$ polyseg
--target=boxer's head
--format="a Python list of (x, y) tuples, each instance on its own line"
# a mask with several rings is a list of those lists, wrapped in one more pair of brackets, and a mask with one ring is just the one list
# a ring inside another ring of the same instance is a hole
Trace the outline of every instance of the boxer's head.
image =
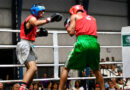
[(71, 7), (69, 11), (70, 14), (75, 14), (79, 11), (83, 11), (82, 12), (87, 14), (87, 13), (83, 7), (82, 5), (75, 5)]
[(39, 12), (41, 12), (45, 11), (45, 7), (43, 6), (39, 6), (38, 4), (34, 4), (32, 8), (30, 9), (31, 13), (32, 14), (36, 17), (39, 18)]

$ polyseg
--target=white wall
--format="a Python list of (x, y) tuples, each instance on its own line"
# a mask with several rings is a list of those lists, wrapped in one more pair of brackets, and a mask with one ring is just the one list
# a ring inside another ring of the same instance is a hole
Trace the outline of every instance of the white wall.
[(121, 27), (126, 26), (128, 25), (127, 16), (127, 2), (126, 4), (125, 0), (123, 1), (125, 2), (116, 2), (113, 0), (109, 1), (111, 0), (90, 0), (89, 10), (88, 13), (93, 15), (97, 20), (98, 30), (107, 30), (116, 31), (120, 31), (121, 29)]
[[(89, 10), (88, 13), (96, 18), (98, 27), (98, 31), (118, 31), (120, 32), (122, 27), (126, 26), (128, 25), (127, 10), (127, 3), (126, 1), (128, 0), (90, 0)], [(120, 46), (121, 44), (121, 36), (119, 35), (99, 35), (98, 37), (98, 41), (99, 41), (101, 46)], [(101, 58), (105, 58), (104, 59), (107, 57), (112, 58), (110, 57), (114, 56), (116, 60), (122, 60), (122, 57), (121, 52), (122, 52), (121, 48), (102, 48), (101, 51)]]

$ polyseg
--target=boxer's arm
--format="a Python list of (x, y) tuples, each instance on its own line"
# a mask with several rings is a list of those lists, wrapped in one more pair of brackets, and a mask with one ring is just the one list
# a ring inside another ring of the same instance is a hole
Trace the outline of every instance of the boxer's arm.
[(31, 25), (36, 26), (44, 25), (44, 24), (48, 23), (47, 20), (37, 20), (36, 18), (32, 17), (32, 19), (31, 17), (29, 21)]
[(70, 24), (67, 28), (67, 31), (70, 36), (73, 36), (75, 33), (76, 20), (76, 15), (72, 15), (70, 18)]
[(29, 23), (34, 26), (37, 26), (46, 24), (48, 22), (45, 20), (37, 20), (36, 18), (32, 17), (31, 19), (30, 17)]
[(58, 22), (62, 20), (62, 15), (58, 13), (56, 13), (46, 19), (44, 20), (38, 20), (35, 18), (34, 17), (30, 18), (29, 22), (30, 22), (31, 25), (36, 26), (43, 25), (50, 22), (56, 22), (54, 21)]

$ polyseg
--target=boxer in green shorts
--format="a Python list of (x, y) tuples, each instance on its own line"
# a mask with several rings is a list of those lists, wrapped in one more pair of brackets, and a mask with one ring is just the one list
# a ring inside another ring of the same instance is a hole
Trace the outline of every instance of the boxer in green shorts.
[(76, 35), (77, 39), (77, 41), (74, 46), (74, 48), (69, 55), (67, 61), (65, 63), (65, 67), (63, 67), (62, 73), (60, 79), (60, 81), (59, 90), (63, 90), (64, 88), (65, 83), (67, 79), (68, 75), (70, 69), (80, 70), (84, 70), (86, 67), (90, 67), (93, 71), (96, 77), (96, 79), (100, 86), (101, 90), (105, 90), (104, 81), (102, 75), (99, 70), (100, 54), (100, 46), (97, 40), (97, 26), (95, 18), (89, 15), (87, 15), (87, 13), (83, 7), (82, 5), (74, 5), (69, 11), (71, 15), (70, 19), (66, 19), (65, 23), (64, 24), (67, 31), (70, 36)]
[(78, 35), (77, 41), (74, 46), (73, 52), (72, 50), (68, 57), (68, 59), (65, 64), (65, 67), (70, 69), (83, 70), (85, 69), (83, 68), (90, 67), (91, 67), (92, 70), (98, 70), (99, 66), (100, 54), (100, 46), (98, 42), (96, 37), (87, 35), (80, 35), (79, 37)]

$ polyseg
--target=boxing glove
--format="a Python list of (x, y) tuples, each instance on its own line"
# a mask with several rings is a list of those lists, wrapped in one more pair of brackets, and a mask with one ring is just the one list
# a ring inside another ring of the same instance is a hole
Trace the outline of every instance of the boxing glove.
[(65, 28), (67, 29), (70, 24), (70, 18), (67, 18), (64, 23)]
[(38, 32), (37, 31), (37, 36), (40, 37), (44, 36), (48, 36), (48, 31), (44, 28), (40, 28)]
[(45, 20), (48, 22), (54, 22), (54, 21), (58, 22), (62, 20), (62, 15), (60, 13), (56, 13), (54, 14), (50, 17), (49, 17)]

